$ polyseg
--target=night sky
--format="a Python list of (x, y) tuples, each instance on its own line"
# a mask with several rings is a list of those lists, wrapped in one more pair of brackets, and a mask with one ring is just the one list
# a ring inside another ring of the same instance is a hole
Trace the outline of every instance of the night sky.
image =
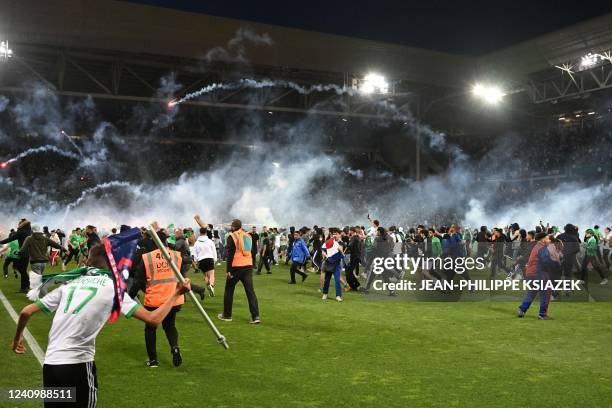
[(327, 1), (311, 2), (291, 0), (280, 1), (276, 0), (207, 1), (189, 0), (123, 0), (188, 11), (348, 36), (475, 56), (506, 47), (602, 14), (612, 11), (612, 0), (562, 0), (452, 1), (428, 0), (420, 2), (408, 1)]

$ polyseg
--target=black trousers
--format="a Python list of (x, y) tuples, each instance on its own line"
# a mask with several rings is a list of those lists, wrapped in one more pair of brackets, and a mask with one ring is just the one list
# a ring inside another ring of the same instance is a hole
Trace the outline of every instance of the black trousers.
[(260, 258), (257, 271), (258, 275), (260, 272), (261, 274), (262, 266), (265, 266), (267, 272), (270, 272), (270, 257), (266, 255), (261, 255)]
[(295, 283), (296, 282), (295, 277), (296, 273), (300, 275), (303, 279), (306, 277), (306, 273), (300, 271), (299, 268), (304, 266), (303, 265), (296, 262), (292, 262), (292, 264), (290, 270), (290, 276), (291, 282)]
[(497, 253), (493, 255), (491, 267), (491, 277), (495, 276), (498, 267), (499, 268), (503, 270), (507, 273), (509, 272), (509, 271), (505, 264), (505, 261), (503, 253), (501, 254), (497, 254)]
[(286, 256), (285, 265), (289, 265), (288, 264), (291, 258), (292, 246), (293, 245), (289, 245), (287, 251)]
[(359, 257), (355, 256), (351, 255), (349, 263), (346, 268), (346, 276), (347, 282), (349, 286), (353, 291), (359, 288), (360, 284), (358, 280), (355, 276), (355, 274), (359, 275)]
[(29, 263), (28, 259), (18, 259), (13, 261), (13, 269), (17, 271), (20, 275), (20, 291), (28, 291), (30, 286), (29, 277), (27, 271), (28, 263)]
[(76, 387), (76, 402), (44, 402), (44, 408), (88, 408), (95, 407), (97, 402), (97, 386), (98, 388), (95, 362), (91, 362), (74, 364), (58, 365), (43, 364), (43, 387)]
[(73, 248), (69, 248), (69, 254), (64, 260), (64, 265), (66, 265), (74, 258), (77, 263), (78, 264), (80, 256), (80, 250), (78, 249)]
[[(193, 263), (189, 262), (182, 262), (181, 264), (181, 268), (180, 272), (183, 277), (186, 278), (189, 271)], [(204, 292), (204, 288), (196, 284), (192, 283), (191, 287), (194, 293), (200, 294)], [(205, 272), (207, 271), (203, 271), (201, 272)]]
[(4, 275), (8, 275), (8, 270), (11, 263), (14, 263), (15, 259), (16, 258), (11, 258), (7, 257), (4, 262), (3, 265), (3, 273)]
[(576, 253), (571, 253), (573, 254), (567, 254), (567, 255), (563, 257), (562, 264), (562, 272), (565, 280), (566, 279), (572, 279), (573, 277), (573, 272), (572, 274), (573, 267), (576, 262)]
[[(181, 307), (180, 305), (178, 306), (174, 306), (166, 317), (162, 322), (162, 326), (164, 330), (171, 350), (175, 347), (178, 347), (178, 332), (175, 325), (176, 314), (180, 311)], [(145, 325), (145, 341), (149, 360), (157, 360), (156, 343), (156, 333), (157, 327), (155, 326)], [(144, 306), (147, 310), (152, 311), (156, 310), (157, 307)]]
[(251, 267), (246, 268), (237, 269), (232, 272), (232, 277), (227, 277), (224, 295), (224, 317), (229, 318), (232, 316), (233, 299), (235, 288), (238, 282), (242, 282), (248, 302), (252, 319), (253, 318), (259, 317), (258, 301), (253, 286), (253, 276), (252, 278), (253, 271)]
[(583, 261), (582, 266), (580, 277), (581, 280), (586, 281), (587, 275), (587, 269), (588, 263), (592, 264), (594, 270), (596, 270), (602, 280), (607, 278), (607, 272), (602, 265), (599, 260), (597, 256), (585, 256)]

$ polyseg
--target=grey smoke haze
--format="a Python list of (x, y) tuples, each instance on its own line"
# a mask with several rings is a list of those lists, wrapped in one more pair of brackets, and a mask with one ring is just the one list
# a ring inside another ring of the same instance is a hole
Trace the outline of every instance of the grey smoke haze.
[[(382, 171), (360, 169), (346, 162), (342, 155), (329, 153), (331, 130), (339, 119), (311, 114), (299, 120), (277, 120), (271, 128), (260, 115), (244, 110), (241, 123), (229, 123), (224, 137), (245, 140), (257, 147), (248, 152), (239, 152), (216, 162), (209, 171), (194, 171), (187, 168), (181, 176), (152, 183), (140, 161), (126, 145), (122, 148), (128, 159), (113, 156), (113, 151), (122, 146), (122, 135), (115, 125), (101, 119), (91, 98), (63, 105), (58, 97), (41, 84), (30, 83), (30, 93), (9, 103), (7, 98), (0, 96), (0, 113), (9, 114), (20, 134), (30, 134), (42, 146), (32, 147), (14, 138), (16, 152), (2, 156), (3, 160), (40, 154), (41, 149), (78, 162), (78, 171), (86, 170), (95, 176), (96, 186), (77, 193), (71, 203), (54, 197), (55, 190), (73, 189), (76, 174), (54, 174), (57, 185), (24, 185), (0, 172), (0, 186), (5, 192), (0, 210), (0, 229), (6, 231), (23, 216), (52, 227), (68, 228), (92, 224), (108, 229), (119, 224), (144, 225), (156, 219), (162, 224), (193, 226), (193, 215), (200, 212), (208, 222), (225, 223), (237, 217), (248, 223), (285, 226), (365, 224), (368, 212), (388, 226), (422, 223), (437, 224), (451, 213), (454, 221), (474, 227), (482, 225), (501, 226), (514, 222), (530, 227), (540, 220), (558, 225), (569, 222), (581, 225), (605, 224), (611, 221), (612, 191), (610, 184), (594, 186), (560, 182), (556, 188), (511, 202), (499, 196), (496, 183), (484, 182), (487, 178), (506, 178), (523, 165), (511, 158), (517, 153), (517, 140), (525, 135), (501, 135), (494, 149), (479, 162), (470, 161), (462, 150), (425, 124), (419, 123), (411, 113), (384, 99), (377, 102), (377, 110), (392, 119), (371, 121), (362, 127), (366, 138), (382, 127), (394, 133), (393, 137), (414, 140), (415, 134), (420, 133), (425, 150), (443, 153), (452, 159), (447, 172), (417, 182)], [(161, 131), (181, 116), (180, 106), (169, 110), (162, 104), (141, 104), (134, 108), (128, 124), (129, 132), (144, 137), (144, 141), (163, 137)], [(247, 47), (272, 45), (270, 37), (241, 29), (226, 46), (213, 49), (204, 58), (205, 62), (224, 61), (247, 63)], [(302, 86), (286, 81), (245, 79), (239, 81), (211, 85), (182, 98), (186, 101), (217, 89), (284, 87), (303, 93), (332, 91), (339, 95), (354, 92), (335, 85)], [(171, 74), (161, 80), (156, 97), (170, 100), (180, 88), (175, 75)], [(266, 143), (264, 135), (284, 134), (288, 143)], [(322, 109), (328, 104), (342, 104), (341, 98), (317, 104), (313, 109)], [(76, 141), (66, 135), (76, 134), (88, 136)], [(159, 166), (169, 165), (160, 159)]]
[(4, 96), (0, 95), (0, 113), (4, 111), (8, 105), (8, 104), (10, 101), (9, 99)]
[[(500, 205), (494, 210), (489, 209), (492, 201), (504, 202), (495, 193), (495, 184), (478, 182), (479, 177), (492, 176), (491, 171), (483, 175), (477, 166), (466, 163), (462, 156), (456, 157), (445, 174), (426, 178), (419, 183), (380, 172), (365, 180), (364, 170), (356, 170), (345, 164), (341, 156), (325, 153), (316, 145), (299, 143), (318, 132), (320, 138), (326, 131), (326, 118), (310, 115), (295, 123), (283, 125), (297, 144), (288, 146), (273, 145), (258, 141), (258, 147), (246, 154), (237, 153), (221, 162), (210, 171), (184, 174), (180, 177), (154, 185), (143, 183), (130, 184), (119, 179), (111, 180), (85, 192), (70, 205), (51, 201), (45, 196), (35, 192), (29, 203), (1, 208), (5, 228), (12, 226), (9, 221), (25, 216), (51, 226), (61, 224), (68, 229), (76, 225), (95, 224), (109, 228), (118, 224), (143, 225), (155, 219), (165, 224), (192, 225), (192, 214), (200, 213), (213, 223), (229, 222), (235, 216), (247, 223), (274, 225), (330, 225), (363, 224), (367, 211), (388, 225), (420, 222), (435, 223), (437, 213), (457, 213), (457, 221), (471, 226), (488, 225), (505, 225), (514, 221), (524, 225), (535, 225), (540, 219), (558, 225), (572, 222), (581, 225), (589, 225), (609, 219), (611, 192), (609, 185), (588, 187), (572, 184), (562, 184), (557, 188), (537, 197), (514, 203)], [(105, 129), (115, 130), (110, 123), (100, 123), (97, 133), (84, 150), (91, 152), (92, 161), (114, 160), (105, 153)], [(510, 150), (516, 135), (505, 138), (484, 160), (492, 160), (502, 151)], [(250, 135), (264, 133), (252, 128), (261, 122), (254, 120), (246, 122), (248, 129), (233, 129), (237, 133), (248, 131)], [(397, 137), (411, 137), (403, 131)], [(423, 126), (423, 135), (432, 131)], [(511, 161), (504, 171), (512, 171)]]

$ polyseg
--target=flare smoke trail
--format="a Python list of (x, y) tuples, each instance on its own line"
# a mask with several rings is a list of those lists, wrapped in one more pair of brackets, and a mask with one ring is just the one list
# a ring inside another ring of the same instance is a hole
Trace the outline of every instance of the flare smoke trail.
[(235, 83), (215, 83), (204, 87), (197, 91), (187, 94), (183, 97), (177, 100), (170, 101), (167, 106), (172, 107), (198, 97), (212, 92), (218, 90), (256, 89), (276, 87), (292, 89), (301, 94), (309, 94), (316, 92), (332, 91), (339, 95), (345, 94), (352, 95), (357, 92), (351, 89), (333, 84), (320, 84), (308, 86), (303, 86), (290, 81), (265, 79), (265, 80), (242, 79)]
[(71, 152), (63, 150), (52, 145), (47, 145), (29, 149), (5, 161), (5, 163), (10, 164), (14, 163), (28, 156), (36, 154), (52, 152), (59, 155), (72, 159), (79, 160), (80, 156)]

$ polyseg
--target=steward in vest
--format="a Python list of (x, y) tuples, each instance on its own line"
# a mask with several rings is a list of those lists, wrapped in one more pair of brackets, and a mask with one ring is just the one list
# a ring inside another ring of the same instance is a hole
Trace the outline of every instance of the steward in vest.
[[(138, 265), (134, 278), (134, 283), (128, 294), (135, 296), (139, 290), (144, 290), (144, 305), (147, 310), (151, 311), (155, 310), (174, 294), (178, 280), (169, 264), (163, 256), (159, 248), (142, 255), (142, 261)], [(181, 365), (182, 358), (178, 344), (178, 332), (175, 325), (176, 316), (185, 300), (184, 296), (180, 296), (175, 302), (173, 308), (163, 321), (162, 326), (165, 332), (173, 359), (173, 364), (177, 367)], [(146, 366), (153, 367), (158, 367), (159, 363), (157, 358), (156, 345), (156, 333), (157, 327), (146, 324), (145, 329), (145, 341), (149, 360)], [(167, 243), (167, 235), (161, 230), (158, 235), (169, 254), (171, 258), (180, 271), (182, 263), (181, 254), (168, 248)]]
[(228, 237), (226, 242), (227, 264), (227, 278), (224, 296), (224, 312), (218, 315), (219, 319), (226, 321), (232, 321), (232, 311), (234, 290), (238, 282), (242, 282), (244, 287), (248, 302), (251, 315), (251, 319), (250, 323), (255, 324), (261, 323), (260, 322), (257, 298), (253, 286), (253, 258), (251, 253), (252, 247), (251, 237), (247, 232), (242, 229), (242, 224), (240, 220), (234, 219), (231, 225), (231, 232)]

